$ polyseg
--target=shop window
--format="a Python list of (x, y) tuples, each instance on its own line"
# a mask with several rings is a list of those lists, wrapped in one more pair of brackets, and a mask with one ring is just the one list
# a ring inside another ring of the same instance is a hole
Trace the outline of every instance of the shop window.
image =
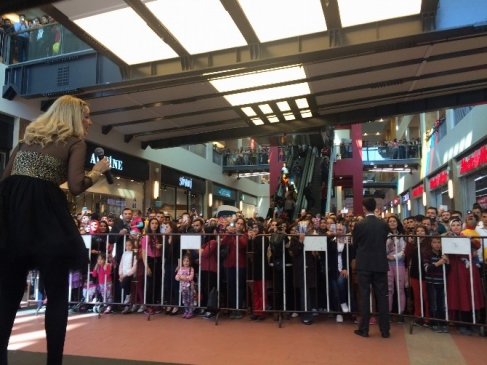
[(176, 215), (176, 188), (172, 187), (164, 186), (162, 188), (160, 200), (162, 203), (160, 210), (167, 212), (171, 215), (173, 219)]

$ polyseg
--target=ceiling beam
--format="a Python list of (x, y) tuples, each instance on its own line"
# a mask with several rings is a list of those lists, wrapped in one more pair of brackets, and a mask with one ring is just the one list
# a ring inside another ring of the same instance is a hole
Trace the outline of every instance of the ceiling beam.
[(337, 0), (321, 0), (321, 3), (323, 10), (328, 31), (329, 30), (342, 28), (341, 19)]
[(220, 0), (220, 1), (225, 9), (229, 14), (241, 33), (249, 45), (261, 43), (240, 5), (237, 1), (233, 0)]
[(163, 41), (167, 44), (181, 57), (188, 57), (191, 55), (172, 34), (159, 20), (147, 7), (146, 5), (139, 0), (124, 0), (147, 24)]

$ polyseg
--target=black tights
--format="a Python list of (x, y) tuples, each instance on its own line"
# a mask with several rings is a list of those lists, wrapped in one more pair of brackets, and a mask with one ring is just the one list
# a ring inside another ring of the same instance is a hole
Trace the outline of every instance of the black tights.
[(37, 267), (42, 275), (48, 300), (45, 315), (45, 327), (47, 342), (47, 364), (52, 365), (62, 364), (63, 352), (66, 331), (68, 311), (68, 275), (69, 271), (67, 266), (62, 259), (44, 259), (39, 263), (35, 257), (23, 257), (15, 259), (8, 259), (3, 256), (0, 263), (0, 365), (7, 365), (7, 348), (16, 314), (25, 290), (28, 270)]

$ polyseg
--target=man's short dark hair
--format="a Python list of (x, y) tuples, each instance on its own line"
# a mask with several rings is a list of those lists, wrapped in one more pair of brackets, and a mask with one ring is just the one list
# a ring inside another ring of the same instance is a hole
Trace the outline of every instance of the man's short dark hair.
[(422, 222), (425, 217), (424, 215), (419, 214), (414, 217), (415, 221), (420, 223), (421, 222)]
[(430, 207), (427, 208), (427, 210), (431, 210), (429, 209), (434, 210), (435, 210), (437, 216), (438, 214), (438, 209), (435, 207), (430, 206)]
[(368, 197), (363, 199), (363, 205), (368, 212), (374, 212), (374, 211), (376, 208), (376, 202), (374, 198)]

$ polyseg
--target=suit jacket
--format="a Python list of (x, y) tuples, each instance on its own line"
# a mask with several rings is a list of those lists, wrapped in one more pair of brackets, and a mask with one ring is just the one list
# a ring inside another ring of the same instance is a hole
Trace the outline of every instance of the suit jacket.
[(386, 253), (386, 243), (389, 231), (389, 227), (387, 223), (370, 214), (362, 220), (356, 223), (353, 232), (353, 243), (356, 249), (356, 270), (360, 270), (378, 272), (387, 272), (389, 269)]

